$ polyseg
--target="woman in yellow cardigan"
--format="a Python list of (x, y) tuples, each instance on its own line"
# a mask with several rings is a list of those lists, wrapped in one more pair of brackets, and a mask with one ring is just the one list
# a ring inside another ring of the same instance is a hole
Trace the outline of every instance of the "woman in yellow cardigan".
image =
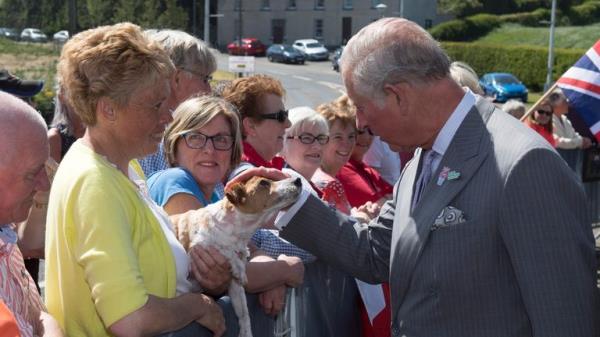
[(169, 93), (169, 81), (175, 69), (164, 50), (148, 39), (138, 26), (125, 23), (93, 29), (77, 34), (64, 46), (58, 68), (69, 102), (86, 126), (85, 135), (73, 145), (62, 161), (55, 177), (49, 201), (46, 240), (46, 301), (48, 307), (68, 336), (151, 336), (178, 330), (197, 322), (211, 330), (219, 337), (225, 328), (221, 310), (210, 297), (194, 292), (189, 278), (190, 260), (172, 232), (168, 216), (148, 198), (144, 182), (128, 164), (132, 159), (143, 157), (156, 151), (166, 125), (173, 119), (166, 103)]

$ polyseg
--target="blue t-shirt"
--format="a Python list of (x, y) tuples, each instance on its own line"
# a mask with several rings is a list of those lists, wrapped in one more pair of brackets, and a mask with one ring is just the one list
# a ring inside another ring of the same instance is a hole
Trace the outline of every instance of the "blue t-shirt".
[(198, 184), (192, 175), (186, 170), (180, 167), (176, 167), (156, 172), (148, 179), (147, 183), (150, 196), (157, 204), (163, 207), (172, 196), (179, 193), (183, 193), (192, 195), (198, 199), (203, 206), (220, 200), (219, 194), (215, 191), (212, 192), (211, 201), (207, 202)]

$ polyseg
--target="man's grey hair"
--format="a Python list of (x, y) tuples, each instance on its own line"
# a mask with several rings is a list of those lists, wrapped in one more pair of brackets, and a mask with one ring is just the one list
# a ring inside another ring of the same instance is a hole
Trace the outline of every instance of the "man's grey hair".
[(0, 91), (0, 168), (17, 160), (23, 149), (19, 149), (17, 143), (25, 137), (33, 137), (36, 131), (46, 135), (47, 129), (46, 122), (38, 112), (26, 103), (17, 97), (4, 92)]
[(433, 39), (429, 33), (415, 23), (405, 19), (395, 18), (384, 18), (370, 24), (359, 31), (348, 43), (343, 52), (341, 63), (342, 72), (346, 81), (346, 72), (350, 72), (350, 78), (354, 89), (360, 94), (367, 97), (382, 98), (384, 86), (388, 84), (407, 83), (411, 85), (422, 85), (448, 76), (449, 72), (450, 60), (437, 41)]
[(198, 71), (208, 75), (216, 71), (217, 67), (216, 60), (207, 43), (185, 32), (177, 30), (155, 30), (146, 30), (146, 32), (151, 39), (160, 43), (167, 52), (171, 60), (174, 64), (176, 68), (191, 71)]

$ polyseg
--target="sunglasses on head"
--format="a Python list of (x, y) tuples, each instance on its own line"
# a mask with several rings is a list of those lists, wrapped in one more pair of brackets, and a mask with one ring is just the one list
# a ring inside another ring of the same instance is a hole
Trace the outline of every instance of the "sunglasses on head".
[(551, 116), (552, 115), (552, 111), (542, 110), (535, 110), (539, 113), (537, 114), (545, 114), (543, 115)]
[(265, 120), (266, 119), (270, 119), (278, 121), (280, 123), (284, 123), (287, 121), (288, 117), (288, 110), (281, 110), (275, 113), (265, 114), (258, 115), (258, 118)]

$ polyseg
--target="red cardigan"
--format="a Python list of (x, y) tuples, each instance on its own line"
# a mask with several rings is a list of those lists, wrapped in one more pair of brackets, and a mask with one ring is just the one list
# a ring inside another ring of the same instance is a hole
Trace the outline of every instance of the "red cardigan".
[(393, 186), (384, 181), (377, 171), (361, 161), (350, 159), (340, 170), (336, 176), (343, 186), (349, 202), (352, 207), (358, 207), (364, 204), (368, 201), (375, 202), (381, 198), (393, 192)]

